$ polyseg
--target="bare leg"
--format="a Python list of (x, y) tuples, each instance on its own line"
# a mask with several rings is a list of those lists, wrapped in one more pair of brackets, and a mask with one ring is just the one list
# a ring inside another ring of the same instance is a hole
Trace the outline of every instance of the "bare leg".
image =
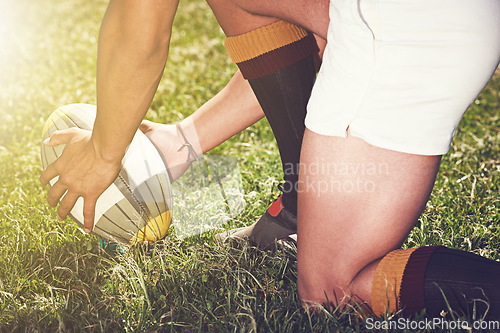
[(378, 259), (400, 246), (417, 220), (429, 197), (440, 162), (440, 156), (427, 156), (406, 154), (375, 147), (358, 138), (349, 135), (345, 138), (323, 136), (306, 130), (302, 149), (299, 188), (298, 263), (298, 286), (300, 297), (304, 303), (324, 303), (328, 300), (334, 304), (345, 304), (348, 298), (342, 301), (344, 296), (354, 296), (369, 304), (372, 278)]
[[(304, 140), (302, 154), (299, 215), (298, 282), (300, 296), (304, 303), (322, 303), (328, 300), (334, 304), (345, 305), (348, 300), (370, 303), (373, 294), (372, 285), (374, 273), (381, 258), (400, 246), (417, 220), (425, 206), (434, 183), (441, 157), (406, 154), (374, 147), (361, 140), (350, 135), (345, 138), (321, 136), (307, 131)], [(328, 1), (300, 2), (295, 0), (272, 2), (259, 0), (252, 2), (236, 0), (209, 0), (210, 4), (227, 36), (235, 36), (274, 22), (273, 17), (283, 19), (307, 28), (321, 37), (326, 38), (327, 25)], [(498, 290), (498, 263), (458, 252), (437, 250), (438, 254), (429, 261), (427, 268), (438, 267), (449, 258), (456, 257), (453, 275), (468, 267), (463, 264), (466, 256), (468, 265), (481, 266), (481, 272), (490, 272), (484, 281), (463, 274), (457, 278), (457, 287), (465, 283), (473, 289), (483, 285), (487, 288), (494, 304), (498, 304), (495, 294)], [(443, 284), (452, 288), (450, 295), (460, 290), (447, 280)], [(442, 299), (435, 309), (442, 308)], [(436, 277), (441, 273), (435, 272)]]
[(329, 4), (329, 0), (316, 0), (312, 1), (288, 0), (269, 1), (261, 0), (252, 1), (236, 0), (208, 0), (208, 2), (227, 36), (232, 36), (239, 35), (258, 28), (275, 22), (280, 19), (293, 23), (306, 29), (312, 32), (326, 41), (329, 18), (328, 14)]

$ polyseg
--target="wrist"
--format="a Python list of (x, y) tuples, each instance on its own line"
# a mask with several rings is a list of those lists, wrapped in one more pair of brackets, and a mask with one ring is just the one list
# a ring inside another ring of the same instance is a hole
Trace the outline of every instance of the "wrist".
[(123, 147), (113, 146), (112, 143), (113, 141), (105, 138), (101, 136), (94, 130), (90, 138), (90, 142), (96, 154), (97, 158), (105, 162), (115, 164), (120, 164), (125, 155), (126, 149), (128, 147)]
[(180, 141), (185, 145), (189, 145), (193, 155), (199, 156), (203, 154), (203, 152), (198, 134), (197, 133), (193, 120), (190, 117), (185, 119), (176, 125), (177, 129), (177, 135)]

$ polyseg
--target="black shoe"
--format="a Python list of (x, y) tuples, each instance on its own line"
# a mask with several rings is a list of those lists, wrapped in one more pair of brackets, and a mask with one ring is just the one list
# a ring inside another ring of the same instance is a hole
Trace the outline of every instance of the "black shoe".
[(282, 203), (282, 195), (280, 195), (271, 205), (258, 221), (249, 226), (233, 229), (219, 234), (215, 237), (221, 241), (242, 240), (247, 240), (253, 245), (263, 250), (274, 250), (276, 241), (296, 243), (297, 221), (297, 217), (286, 209)]

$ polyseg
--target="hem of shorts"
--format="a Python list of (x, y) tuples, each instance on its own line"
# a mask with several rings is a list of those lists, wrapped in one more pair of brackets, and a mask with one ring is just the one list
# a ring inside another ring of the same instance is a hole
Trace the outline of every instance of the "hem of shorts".
[[(357, 133), (351, 129), (349, 135), (360, 139), (371, 145), (376, 147), (398, 152), (416, 155), (429, 156), (445, 155), (449, 152), (450, 146), (449, 144), (444, 146), (440, 145), (431, 148), (421, 147), (407, 147), (382, 140), (375, 138), (369, 138), (364, 135)], [(333, 133), (327, 130), (318, 130), (310, 128), (306, 125), (307, 129), (317, 134), (327, 136), (332, 136), (346, 138), (347, 136), (345, 129), (340, 135), (340, 133)]]

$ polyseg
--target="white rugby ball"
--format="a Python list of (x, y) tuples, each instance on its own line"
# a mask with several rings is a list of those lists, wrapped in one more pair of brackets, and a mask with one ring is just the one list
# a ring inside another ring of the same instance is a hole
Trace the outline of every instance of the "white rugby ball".
[[(93, 233), (105, 239), (122, 244), (134, 245), (146, 242), (152, 243), (162, 238), (166, 235), (172, 219), (172, 193), (170, 180), (162, 158), (153, 144), (141, 131), (137, 131), (130, 145), (122, 162), (122, 167), (116, 179), (97, 201), (94, 224)], [(96, 114), (96, 106), (87, 104), (70, 104), (56, 109), (47, 120), (43, 130), (42, 141), (50, 137), (55, 131), (75, 127), (92, 130)], [(58, 158), (62, 153), (64, 146), (48, 147), (42, 143), (41, 154), (42, 163), (44, 169)], [(69, 214), (73, 220), (83, 227), (83, 198), (80, 197)], [(57, 181), (57, 177), (50, 181), (50, 187)]]

